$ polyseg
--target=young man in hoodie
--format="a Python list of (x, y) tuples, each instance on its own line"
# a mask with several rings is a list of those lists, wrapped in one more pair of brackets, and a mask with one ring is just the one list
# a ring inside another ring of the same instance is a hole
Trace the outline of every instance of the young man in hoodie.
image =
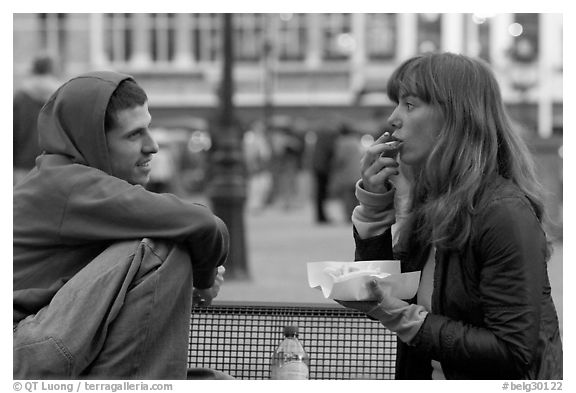
[(153, 155), (159, 150), (149, 131), (150, 120), (146, 94), (130, 76), (112, 72), (93, 72), (71, 79), (54, 93), (40, 112), (38, 124), (42, 154), (36, 161), (36, 166), (13, 191), (13, 374), (15, 379), (74, 378), (119, 379), (185, 379), (187, 374), (187, 357), (190, 315), (193, 297), (208, 304), (218, 292), (223, 280), (223, 265), (228, 255), (229, 237), (225, 224), (207, 208), (169, 194), (155, 194), (143, 188), (149, 181)]

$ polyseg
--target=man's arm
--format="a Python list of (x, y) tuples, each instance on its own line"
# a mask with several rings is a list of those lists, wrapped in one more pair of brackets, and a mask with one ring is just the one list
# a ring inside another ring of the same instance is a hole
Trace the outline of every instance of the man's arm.
[(139, 186), (135, 186), (113, 177), (89, 171), (89, 179), (84, 179), (75, 186), (69, 196), (59, 230), (60, 237), (63, 242), (72, 244), (85, 242), (121, 240), (148, 237), (152, 238), (169, 239), (182, 244), (188, 249), (193, 266), (195, 287), (202, 289), (212, 287), (216, 273), (216, 267), (224, 264), (228, 254), (229, 244), (229, 234), (225, 224), (205, 206), (182, 199), (170, 194), (158, 194), (150, 192)]

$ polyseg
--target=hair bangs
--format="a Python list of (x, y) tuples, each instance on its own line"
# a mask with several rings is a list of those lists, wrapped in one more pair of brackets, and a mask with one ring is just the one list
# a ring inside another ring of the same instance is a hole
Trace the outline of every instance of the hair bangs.
[(427, 87), (426, 78), (423, 77), (423, 62), (424, 58), (420, 56), (409, 60), (403, 63), (391, 76), (387, 84), (387, 94), (390, 100), (397, 103), (404, 97), (409, 96), (415, 96), (427, 103), (430, 103), (431, 97), (429, 90)]

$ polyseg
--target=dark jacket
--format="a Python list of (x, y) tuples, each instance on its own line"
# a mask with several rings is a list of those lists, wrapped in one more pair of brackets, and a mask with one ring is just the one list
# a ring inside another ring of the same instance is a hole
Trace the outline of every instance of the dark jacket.
[[(473, 219), (473, 233), (466, 247), (460, 251), (437, 251), (432, 300), (432, 309), (415, 338), (408, 345), (398, 340), (396, 371), (396, 379), (431, 379), (431, 359), (439, 361), (447, 379), (562, 379), (562, 351), (557, 314), (552, 298), (546, 263), (548, 253), (546, 238), (529, 200), (509, 181), (498, 177), (486, 192), (485, 197)], [(382, 235), (362, 240), (355, 231), (356, 260), (387, 259), (400, 258), (403, 271), (422, 270), (431, 249), (425, 248), (409, 254), (396, 249), (393, 254), (390, 229)]]
[(51, 76), (33, 76), (21, 88), (15, 92), (13, 99), (13, 168), (29, 170), (34, 167), (36, 157), (40, 155), (41, 151), (39, 146), (37, 124), (38, 115), (42, 107), (58, 86), (56, 79)]
[(47, 305), (58, 290), (73, 276), (110, 245), (117, 241), (146, 238), (168, 239), (184, 245), (191, 258), (194, 286), (203, 289), (213, 285), (217, 266), (224, 263), (228, 254), (229, 236), (225, 224), (206, 207), (176, 197), (170, 194), (157, 194), (110, 175), (111, 169), (104, 129), (104, 115), (110, 97), (120, 82), (129, 76), (108, 72), (96, 72), (73, 79), (62, 86), (50, 99), (40, 113), (39, 122), (40, 142), (44, 153), (36, 160), (36, 166), (25, 179), (14, 188), (13, 201), (13, 322), (17, 322)]

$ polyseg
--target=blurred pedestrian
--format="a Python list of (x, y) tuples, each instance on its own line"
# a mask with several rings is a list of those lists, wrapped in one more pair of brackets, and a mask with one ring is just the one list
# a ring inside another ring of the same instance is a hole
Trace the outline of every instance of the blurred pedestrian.
[(355, 194), (355, 185), (360, 177), (360, 162), (362, 155), (362, 147), (359, 134), (355, 131), (347, 124), (342, 124), (339, 129), (334, 148), (334, 155), (332, 163), (332, 170), (330, 182), (330, 194), (340, 200), (343, 212), (344, 219), (351, 222), (352, 212), (358, 203)]
[(269, 168), (272, 154), (270, 146), (266, 137), (264, 128), (262, 122), (256, 122), (253, 127), (244, 133), (243, 139), (243, 143), (246, 165), (248, 176), (248, 208), (252, 211), (259, 211), (265, 207), (267, 198), (271, 185), (271, 174)]
[(278, 203), (285, 210), (289, 210), (296, 207), (299, 190), (298, 176), (302, 165), (305, 144), (303, 138), (296, 134), (290, 125), (275, 126), (271, 129), (270, 136), (272, 152), (272, 186), (268, 204)]
[[(387, 92), (391, 101), (398, 104), (388, 120), (396, 128), (392, 136), (385, 134), (370, 147), (362, 158), (362, 177), (356, 189), (360, 204), (353, 213), (357, 260), (400, 259), (403, 272), (421, 271), (421, 278), (416, 297), (408, 302), (395, 297), (374, 282), (370, 285), (375, 301), (342, 303), (346, 306), (361, 310), (397, 334), (396, 379), (563, 379), (563, 360), (558, 318), (552, 298), (547, 269), (550, 249), (542, 223), (545, 217), (541, 188), (536, 179), (533, 160), (524, 142), (511, 126), (503, 105), (500, 89), (492, 71), (483, 61), (449, 53), (417, 55), (402, 63), (388, 80)], [(394, 190), (388, 179), (399, 172), (396, 155), (388, 154), (394, 147), (388, 145), (389, 140), (398, 145), (400, 163), (412, 169), (409, 213), (400, 230), (397, 246), (392, 248), (390, 227), (395, 221)]]
[(55, 63), (52, 57), (43, 54), (33, 58), (31, 73), (23, 82), (21, 87), (16, 90), (13, 97), (13, 184), (17, 183), (34, 167), (36, 158), (41, 152), (38, 140), (37, 121), (39, 112), (46, 101), (59, 86), (59, 82), (56, 76)]
[(314, 185), (314, 207), (315, 221), (320, 224), (331, 222), (326, 210), (326, 204), (329, 198), (329, 188), (334, 152), (335, 139), (337, 138), (337, 131), (324, 128), (315, 132), (315, 140), (311, 158), (312, 164), (312, 169)]
[(155, 154), (154, 161), (150, 175), (150, 179), (147, 184), (146, 189), (153, 192), (160, 193), (170, 192), (175, 193), (174, 186), (175, 180), (177, 173), (177, 165), (176, 163), (177, 155), (172, 142), (172, 131), (164, 128), (157, 128), (151, 131), (153, 138), (157, 142), (159, 151)]
[(223, 280), (223, 265), (228, 253), (229, 236), (225, 224), (207, 208), (169, 194), (158, 194), (144, 189), (149, 181), (153, 156), (159, 149), (149, 130), (151, 120), (146, 93), (130, 76), (112, 72), (92, 72), (72, 79), (61, 86), (45, 105), (39, 115), (40, 146), (44, 153), (36, 160), (36, 166), (25, 179), (13, 189), (13, 373), (15, 379), (85, 378), (110, 379), (185, 379), (187, 375), (187, 355), (192, 303), (209, 304), (218, 293)]

